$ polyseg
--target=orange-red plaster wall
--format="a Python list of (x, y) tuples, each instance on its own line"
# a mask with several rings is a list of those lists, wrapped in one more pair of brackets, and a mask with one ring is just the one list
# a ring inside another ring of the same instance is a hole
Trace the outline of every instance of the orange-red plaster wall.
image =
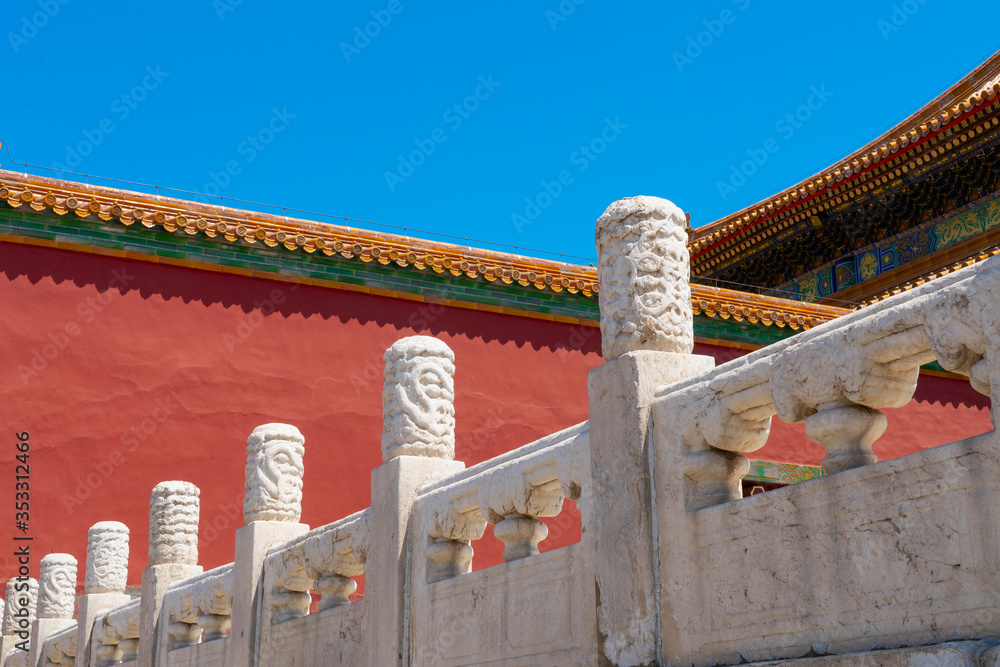
[[(28, 534), (33, 536), (31, 574), (37, 577), (37, 562), (48, 551), (65, 551), (78, 557), (82, 582), (87, 527), (100, 520), (120, 520), (132, 529), (129, 584), (138, 584), (147, 557), (148, 493), (157, 482), (173, 479), (189, 480), (201, 488), (201, 564), (208, 568), (231, 561), (235, 529), (241, 524), (246, 437), (256, 425), (276, 421), (295, 424), (306, 438), (303, 522), (318, 527), (369, 505), (369, 471), (380, 463), (382, 352), (398, 338), (418, 332), (441, 337), (456, 351), (456, 457), (470, 465), (587, 419), (586, 373), (601, 362), (598, 329), (342, 291), (0, 242), (0, 353), (3, 359), (0, 410), (6, 445), (0, 455), (0, 530), (0, 581), (17, 573), (13, 555), (16, 433), (29, 431), (31, 504)], [(956, 381), (924, 377), (915, 403), (890, 414), (890, 431), (880, 444), (880, 456), (897, 455), (987, 429), (986, 400)], [(804, 438), (801, 426), (776, 423), (770, 443), (753, 458), (818, 464), (823, 452)], [(580, 539), (578, 518), (573, 507), (550, 522), (550, 538), (541, 544), (551, 549)], [(499, 562), (502, 546), (489, 535), (475, 544), (477, 566)], [(701, 346), (695, 352), (715, 355), (720, 362), (743, 353), (733, 348)]]

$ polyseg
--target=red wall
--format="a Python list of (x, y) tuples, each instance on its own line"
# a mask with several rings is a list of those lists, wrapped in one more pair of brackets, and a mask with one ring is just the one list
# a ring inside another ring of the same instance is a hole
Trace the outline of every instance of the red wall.
[[(306, 438), (303, 522), (318, 527), (369, 505), (369, 471), (380, 463), (382, 352), (398, 338), (418, 332), (441, 337), (456, 353), (457, 458), (471, 465), (587, 418), (586, 374), (601, 361), (597, 329), (333, 290), (0, 242), (0, 352), (5, 361), (0, 389), (0, 420), (11, 441), (0, 461), (0, 498), (14, 499), (15, 432), (30, 431), (32, 574), (37, 577), (37, 560), (52, 550), (76, 555), (82, 582), (87, 527), (100, 520), (120, 520), (132, 529), (130, 583), (137, 584), (146, 561), (149, 491), (158, 482), (171, 479), (189, 480), (201, 488), (201, 562), (207, 569), (231, 561), (235, 529), (241, 524), (246, 437), (259, 424), (276, 421), (295, 424)], [(890, 414), (890, 431), (877, 448), (883, 458), (912, 451), (917, 443), (938, 444), (990, 428), (984, 399), (960, 382), (924, 376), (914, 403)], [(818, 464), (823, 450), (805, 440), (801, 426), (775, 422), (772, 441), (752, 458)], [(579, 540), (579, 521), (573, 508), (550, 523), (548, 549)], [(475, 544), (478, 566), (499, 562), (501, 546), (490, 536)], [(0, 549), (0, 581), (16, 573), (11, 547)], [(701, 346), (695, 352), (715, 355), (720, 361), (742, 354), (736, 349)], [(12, 509), (0, 535), (9, 540), (15, 532)]]

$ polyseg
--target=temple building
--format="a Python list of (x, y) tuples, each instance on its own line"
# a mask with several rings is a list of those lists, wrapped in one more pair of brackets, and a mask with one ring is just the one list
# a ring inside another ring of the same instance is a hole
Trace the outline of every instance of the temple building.
[[(0, 171), (0, 301), (4, 306), (2, 355), (7, 361), (0, 419), (8, 433), (30, 433), (32, 515), (25, 533), (34, 537), (39, 551), (85, 552), (88, 526), (110, 519), (138, 529), (147, 524), (147, 505), (133, 502), (163, 480), (187, 480), (201, 489), (200, 561), (207, 569), (228, 562), (242, 513), (246, 443), (232, 436), (271, 422), (295, 423), (305, 438), (306, 478), (301, 521), (318, 525), (371, 504), (368, 472), (380, 463), (384, 354), (398, 339), (421, 333), (443, 340), (455, 355), (456, 459), (473, 465), (588, 419), (587, 373), (602, 363), (597, 270), (593, 268), (311, 221), (9, 171)], [(999, 164), (1000, 54), (882, 137), (797, 186), (692, 232), (689, 241), (695, 352), (723, 363), (1000, 252)], [(894, 458), (989, 429), (989, 398), (971, 390), (967, 379), (932, 362), (923, 367), (914, 401), (886, 412), (891, 427), (874, 448), (880, 459)], [(742, 488), (747, 496), (822, 474), (823, 449), (805, 437), (802, 426), (774, 418), (768, 443), (755, 454)], [(551, 520), (543, 551), (579, 541), (579, 523), (571, 509)], [(0, 462), (0, 494), (12, 498), (15, 461), (11, 455)], [(477, 553), (476, 568), (502, 561), (496, 544)], [(12, 556), (0, 557), (0, 575), (9, 578), (17, 568)], [(137, 586), (143, 563), (130, 562), (128, 584)]]
[(736, 283), (766, 288), (772, 293), (811, 302), (845, 305), (870, 303), (1000, 252), (1000, 105), (1000, 54), (994, 54), (974, 71), (895, 127), (832, 166), (773, 196), (696, 230), (691, 244), (692, 274), (698, 282)]

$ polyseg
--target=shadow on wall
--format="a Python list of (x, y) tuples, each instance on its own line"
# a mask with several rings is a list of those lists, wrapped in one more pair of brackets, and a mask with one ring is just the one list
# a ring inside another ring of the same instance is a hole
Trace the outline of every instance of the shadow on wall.
[[(286, 318), (295, 315), (386, 326), (434, 336), (445, 333), (489, 342), (514, 343), (520, 346), (529, 345), (536, 350), (564, 351), (571, 346), (585, 354), (601, 354), (600, 331), (592, 326), (593, 335), (572, 337), (574, 345), (567, 345), (566, 325), (537, 319), (528, 327), (524, 318), (392, 298), (396, 306), (388, 305), (387, 298), (334, 289), (213, 272), (27, 245), (1, 244), (0, 249), (0, 266), (8, 279), (26, 278), (34, 285), (47, 278), (58, 284), (69, 281), (79, 287), (95, 286), (100, 294), (112, 289), (122, 295), (137, 291), (145, 300), (157, 295), (165, 300), (181, 299), (186, 303), (196, 302), (206, 306), (239, 307), (245, 314), (260, 309), (265, 302), (276, 313)], [(281, 304), (267, 299), (274, 289), (283, 290)], [(125, 281), (109, 278), (125, 267)]]
[(981, 410), (988, 412), (992, 402), (989, 397), (975, 391), (967, 380), (921, 375), (913, 400), (919, 403), (936, 404), (956, 408), (960, 406)]

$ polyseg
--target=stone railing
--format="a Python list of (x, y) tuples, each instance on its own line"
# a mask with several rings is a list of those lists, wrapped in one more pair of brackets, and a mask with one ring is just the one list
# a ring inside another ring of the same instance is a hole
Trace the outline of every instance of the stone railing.
[(351, 594), (358, 588), (353, 578), (364, 574), (367, 551), (368, 525), (371, 510), (367, 509), (339, 521), (313, 530), (298, 538), (272, 547), (265, 562), (265, 590), (270, 599), (271, 625), (307, 615), (311, 602), (309, 591), (314, 590), (321, 595), (319, 611), (350, 603)]
[[(159, 665), (193, 662), (189, 656), (181, 656), (178, 650), (190, 647), (197, 647), (194, 663), (207, 659), (207, 650), (199, 645), (227, 639), (230, 630), (233, 599), (233, 564), (228, 564), (172, 584), (164, 595), (160, 613)], [(213, 654), (221, 657), (225, 650), (224, 642), (220, 641), (212, 647)]]
[(675, 404), (684, 423), (685, 475), (692, 480), (685, 503), (689, 510), (740, 497), (737, 483), (748, 470), (745, 457), (735, 455), (756, 450), (766, 443), (771, 417), (776, 414), (786, 423), (805, 423), (805, 434), (827, 451), (822, 467), (829, 474), (876, 462), (871, 445), (886, 431), (887, 421), (879, 409), (905, 406), (914, 396), (920, 365), (937, 360), (944, 369), (967, 376), (973, 388), (984, 394), (990, 394), (989, 368), (984, 358), (991, 300), (1000, 298), (1000, 288), (986, 278), (976, 279), (994, 263), (984, 262), (739, 358), (702, 375), (661, 387), (655, 394), (664, 405)]
[[(580, 501), (581, 514), (587, 515), (585, 491), (589, 486), (589, 428), (585, 422), (425, 486), (417, 496), (413, 510), (411, 578), (410, 665), (486, 664), (527, 659), (543, 646), (548, 664), (589, 664), (594, 638), (586, 633), (587, 612), (593, 603), (592, 562), (576, 544), (540, 554), (538, 545), (547, 535), (547, 526), (539, 518), (559, 516), (565, 499)], [(472, 572), (473, 549), (470, 543), (483, 537), (488, 523), (494, 526), (494, 536), (504, 543), (504, 565)]]
[(587, 422), (547, 437), (425, 487), (418, 496), (417, 505), (427, 537), (427, 582), (431, 583), (470, 572), (472, 560), (470, 541), (482, 538), (488, 523), (494, 525), (494, 536), (505, 544), (503, 558), (507, 562), (538, 554), (538, 543), (547, 536), (547, 527), (538, 517), (555, 517), (561, 512), (564, 499), (579, 500), (585, 483), (589, 434)]
[(77, 635), (77, 626), (73, 625), (56, 633), (45, 641), (44, 648), (42, 653), (44, 657), (43, 667), (51, 665), (59, 665), (63, 666), (75, 664)]
[[(946, 370), (966, 376), (974, 389), (991, 397), (995, 425), (1000, 386), (1000, 261), (988, 260), (742, 357), (710, 371), (658, 388), (652, 407), (652, 435), (662, 597), (662, 648), (664, 661), (692, 660), (696, 664), (731, 664), (738, 661), (922, 645), (998, 634), (1000, 617), (980, 612), (1000, 599), (1000, 579), (991, 565), (997, 548), (994, 513), (981, 499), (1000, 490), (1000, 441), (995, 430), (879, 464), (871, 448), (888, 426), (882, 409), (901, 407), (913, 398), (921, 365), (935, 360)], [(824, 448), (826, 476), (733, 503), (741, 497), (739, 481), (749, 466), (744, 454), (765, 445), (773, 415), (788, 423), (804, 423), (806, 436)]]
[[(298, 537), (270, 548), (263, 566), (263, 591), (260, 618), (260, 633), (259, 656), (263, 664), (283, 664), (299, 656), (309, 662), (320, 659), (329, 645), (328, 636), (341, 636), (338, 653), (361, 665), (367, 650), (365, 633), (359, 629), (365, 622), (365, 599), (351, 604), (350, 596), (358, 589), (354, 578), (365, 574), (369, 534), (370, 508), (333, 523), (310, 531)], [(316, 614), (309, 614), (312, 598), (309, 591), (314, 591), (321, 595)]]
[(137, 660), (140, 635), (140, 599), (135, 599), (123, 605), (97, 615), (94, 622), (92, 638), (94, 659), (92, 661), (95, 667), (106, 667), (117, 664), (127, 664)]
[[(809, 665), (1000, 664), (1000, 535), (994, 499), (1000, 491), (1000, 441), (995, 430), (897, 459), (876, 463), (872, 447), (888, 423), (881, 410), (905, 405), (913, 396), (921, 364), (934, 360), (991, 398), (994, 425), (1000, 389), (1000, 258), (988, 260), (715, 368), (712, 358), (694, 355), (683, 214), (667, 201), (641, 197), (615, 202), (598, 222), (604, 363), (589, 373), (589, 420), (467, 469), (455, 454), (454, 353), (444, 342), (424, 336), (405, 337), (386, 350), (381, 443), (383, 463), (371, 472), (371, 507), (315, 529), (300, 522), (306, 438), (291, 424), (265, 424), (247, 438), (243, 526), (236, 530), (233, 563), (204, 573), (198, 562), (199, 490), (188, 482), (164, 481), (151, 492), (148, 566), (143, 570), (141, 598), (125, 596), (129, 529), (115, 522), (100, 522), (89, 531), (85, 590), (73, 620), (76, 560), (66, 553), (43, 558), (37, 585), (24, 574), (8, 583), (1, 646), (5, 666), (133, 664), (142, 667), (317, 665), (719, 665), (833, 654)], [(749, 468), (744, 454), (764, 446), (773, 417), (803, 425), (807, 436), (826, 449), (825, 475), (743, 499), (739, 480)], [(545, 551), (546, 519), (560, 515), (567, 500), (578, 502), (581, 541)], [(485, 538), (490, 526), (504, 546), (503, 563), (473, 571), (473, 542)]]

